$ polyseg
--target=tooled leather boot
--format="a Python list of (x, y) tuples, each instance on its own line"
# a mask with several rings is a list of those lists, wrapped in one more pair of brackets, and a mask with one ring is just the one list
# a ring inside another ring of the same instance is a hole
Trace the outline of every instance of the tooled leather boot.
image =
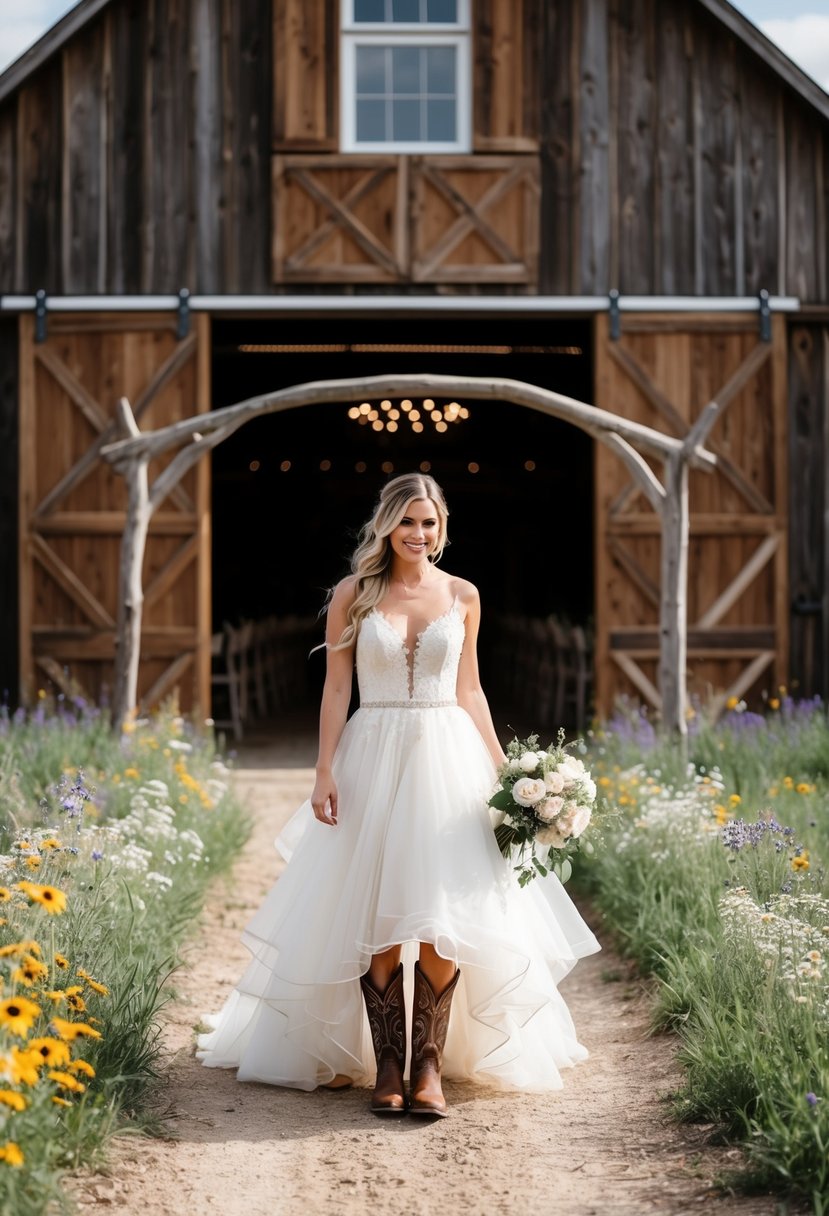
[(401, 962), (392, 975), (383, 993), (378, 991), (367, 972), (360, 980), (367, 1012), (377, 1067), (376, 1082), (370, 1105), (371, 1111), (378, 1114), (404, 1114), (406, 1107), (403, 1073), (405, 1063), (406, 1041), (405, 1010), (403, 984), (403, 966)]
[(442, 1056), (447, 1034), (452, 998), (460, 976), (459, 969), (438, 998), (419, 963), (415, 963), (414, 1006), (412, 1030), (412, 1056), (410, 1070), (410, 1098), (409, 1109), (411, 1114), (444, 1117), (448, 1114), (441, 1086)]

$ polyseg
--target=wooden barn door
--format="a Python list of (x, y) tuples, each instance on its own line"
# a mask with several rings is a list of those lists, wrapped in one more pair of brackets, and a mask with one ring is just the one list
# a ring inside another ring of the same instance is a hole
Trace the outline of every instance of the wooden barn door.
[[(692, 472), (690, 480), (691, 523), (688, 570), (688, 693), (719, 710), (729, 697), (754, 697), (786, 680), (788, 667), (786, 359), (785, 320), (773, 317), (771, 343), (760, 340), (757, 315), (623, 316), (620, 340), (610, 339), (608, 317), (596, 318), (596, 405), (681, 438), (709, 400), (728, 401), (706, 445), (721, 458), (716, 473)], [(660, 530), (656, 516), (619, 461), (605, 447), (596, 444), (596, 679), (598, 707), (608, 712), (618, 694), (630, 694), (657, 707)]]
[[(21, 698), (30, 703), (40, 687), (96, 701), (113, 688), (118, 563), (126, 500), (124, 481), (99, 456), (99, 449), (113, 437), (113, 406), (121, 395), (128, 397), (142, 429), (147, 430), (209, 409), (209, 318), (197, 317), (188, 336), (178, 339), (174, 314), (51, 314), (46, 341), (36, 343), (32, 318), (22, 318), (20, 361), (20, 610)], [(209, 708), (210, 571), (209, 460), (203, 460), (177, 487), (151, 520), (144, 569), (145, 608), (139, 693), (141, 709), (148, 709), (177, 690), (182, 711)], [(150, 466), (151, 479), (166, 460)]]

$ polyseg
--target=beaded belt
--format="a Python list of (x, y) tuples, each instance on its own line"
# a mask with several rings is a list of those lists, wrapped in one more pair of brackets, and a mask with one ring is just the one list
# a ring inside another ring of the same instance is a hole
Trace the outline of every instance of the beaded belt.
[(362, 702), (360, 708), (366, 709), (385, 708), (403, 708), (422, 709), (452, 707), (458, 706), (456, 700), (431, 701), (419, 700), (407, 700), (405, 701), (382, 701)]

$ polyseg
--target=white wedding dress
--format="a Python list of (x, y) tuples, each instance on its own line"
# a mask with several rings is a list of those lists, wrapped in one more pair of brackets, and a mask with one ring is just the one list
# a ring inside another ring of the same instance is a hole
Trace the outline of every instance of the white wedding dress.
[(601, 948), (554, 875), (520, 888), (496, 844), (486, 803), (496, 780), (491, 758), (471, 718), (455, 701), (458, 665), (464, 640), (463, 621), (456, 605), (421, 631), (413, 655), (388, 619), (376, 608), (363, 620), (355, 651), (361, 706), (345, 725), (332, 766), (339, 794), (338, 826), (318, 823), (307, 801), (288, 823), (276, 846), (291, 860), (242, 935), (253, 959), (220, 1013), (206, 1020), (214, 1029), (199, 1038), (198, 1056), (206, 1066), (237, 1068), (238, 1078), (310, 1090), (342, 1073), (369, 1084), (376, 1070), (359, 982), (374, 954), (401, 942), (408, 986), (419, 940), (427, 942), (462, 969), (452, 1008), (442, 1070), (447, 1078), (470, 1078), (531, 1091), (561, 1087), (560, 1069), (587, 1057), (557, 985), (579, 958)]

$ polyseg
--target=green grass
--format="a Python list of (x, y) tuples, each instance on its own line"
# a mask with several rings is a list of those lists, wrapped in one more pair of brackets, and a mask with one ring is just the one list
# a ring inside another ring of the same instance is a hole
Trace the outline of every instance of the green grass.
[[(248, 835), (249, 822), (231, 793), (226, 767), (214, 753), (212, 742), (169, 713), (131, 727), (121, 738), (112, 735), (102, 714), (41, 709), (36, 715), (0, 723), (0, 956), (0, 1212), (31, 1216), (68, 1208), (60, 1177), (66, 1169), (99, 1164), (109, 1138), (118, 1130), (151, 1128), (159, 1052), (159, 1012), (170, 995), (165, 983), (177, 966), (180, 943), (199, 914), (210, 879), (230, 865)], [(90, 1026), (95, 1034), (69, 1043), (71, 1061), (32, 1072), (26, 1046), (38, 1037), (59, 1043), (54, 1015), (76, 1026)], [(14, 1021), (7, 1001), (32, 1000), (39, 1010), (29, 1023)], [(50, 914), (43, 906), (44, 890), (66, 895), (65, 910)], [(79, 1057), (90, 1069), (71, 1073)]]
[(590, 737), (591, 765), (605, 798), (621, 812), (609, 821), (602, 848), (583, 863), (580, 874), (626, 952), (658, 982), (653, 1026), (672, 1028), (679, 1036), (686, 1081), (674, 1104), (678, 1118), (714, 1122), (746, 1152), (748, 1166), (739, 1179), (742, 1186), (777, 1189), (808, 1201), (818, 1216), (829, 1212), (829, 880), (829, 728), (821, 705), (796, 705), (787, 699), (764, 718), (732, 711), (718, 727), (703, 723), (690, 737), (687, 765), (672, 745), (658, 739), (641, 716), (631, 711)]

